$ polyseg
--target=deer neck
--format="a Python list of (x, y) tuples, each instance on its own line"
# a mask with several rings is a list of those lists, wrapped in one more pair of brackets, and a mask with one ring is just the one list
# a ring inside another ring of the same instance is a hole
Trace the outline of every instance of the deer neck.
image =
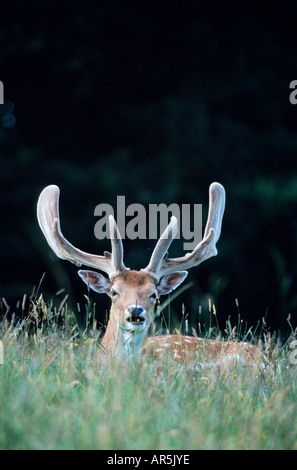
[(109, 359), (113, 359), (121, 361), (131, 362), (131, 361), (139, 363), (141, 355), (141, 350), (144, 342), (147, 337), (147, 329), (143, 330), (128, 331), (121, 329), (116, 319), (115, 319), (111, 307), (110, 315), (105, 334), (101, 343), (102, 348)]

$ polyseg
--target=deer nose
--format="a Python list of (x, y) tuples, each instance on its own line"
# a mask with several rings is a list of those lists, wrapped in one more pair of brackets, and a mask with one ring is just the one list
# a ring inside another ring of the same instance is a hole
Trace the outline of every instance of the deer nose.
[(138, 323), (144, 322), (145, 320), (145, 316), (144, 318), (145, 312), (145, 310), (141, 305), (137, 306), (132, 305), (128, 307), (127, 306), (126, 312), (127, 316), (126, 320), (129, 322)]

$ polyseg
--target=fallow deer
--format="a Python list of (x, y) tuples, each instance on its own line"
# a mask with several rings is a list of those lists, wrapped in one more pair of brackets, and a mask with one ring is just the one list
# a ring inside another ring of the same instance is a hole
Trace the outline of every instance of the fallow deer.
[(154, 306), (160, 296), (170, 293), (182, 283), (188, 274), (187, 270), (217, 254), (216, 244), (220, 236), (222, 220), (225, 206), (225, 190), (220, 183), (212, 183), (209, 189), (209, 212), (203, 239), (192, 252), (178, 258), (167, 258), (167, 251), (177, 233), (177, 219), (173, 216), (168, 226), (158, 241), (147, 266), (139, 271), (131, 270), (124, 265), (122, 240), (113, 216), (109, 216), (109, 224), (112, 253), (105, 251), (102, 256), (86, 253), (76, 248), (66, 240), (61, 231), (59, 213), (59, 188), (54, 185), (47, 186), (40, 194), (37, 206), (37, 216), (40, 227), (49, 245), (58, 257), (71, 262), (78, 266), (85, 265), (107, 273), (108, 278), (97, 272), (88, 270), (79, 270), (78, 273), (84, 282), (96, 292), (107, 294), (111, 299), (111, 306), (108, 324), (101, 343), (102, 348), (107, 358), (133, 358), (138, 363), (142, 354), (153, 358), (170, 356), (174, 361), (195, 364), (227, 363), (235, 359), (250, 365), (258, 361), (261, 356), (261, 350), (249, 343), (210, 340), (191, 336), (171, 335), (147, 338), (149, 327), (154, 319)]

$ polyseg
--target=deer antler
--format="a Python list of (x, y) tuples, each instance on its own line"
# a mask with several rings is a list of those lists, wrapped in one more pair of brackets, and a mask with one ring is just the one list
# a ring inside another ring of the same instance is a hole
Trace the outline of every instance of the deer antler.
[(180, 258), (167, 258), (166, 254), (169, 247), (177, 233), (177, 219), (173, 216), (169, 225), (160, 238), (152, 254), (151, 259), (147, 267), (143, 271), (154, 275), (160, 278), (166, 275), (174, 273), (178, 271), (185, 270), (198, 265), (209, 258), (217, 254), (216, 244), (220, 236), (222, 220), (225, 206), (225, 191), (222, 185), (218, 183), (211, 183), (209, 190), (209, 209), (208, 218), (203, 239), (196, 247), (193, 251)]
[(112, 253), (105, 251), (103, 256), (95, 255), (84, 252), (78, 249), (65, 239), (61, 231), (59, 213), (59, 197), (60, 191), (57, 185), (49, 185), (40, 194), (37, 205), (37, 216), (40, 227), (49, 245), (58, 257), (62, 259), (67, 260), (78, 266), (84, 265), (98, 269), (108, 274), (110, 278), (120, 272), (127, 270), (123, 262), (123, 247), (121, 237), (117, 226), (113, 216), (109, 216), (109, 224), (112, 249)]

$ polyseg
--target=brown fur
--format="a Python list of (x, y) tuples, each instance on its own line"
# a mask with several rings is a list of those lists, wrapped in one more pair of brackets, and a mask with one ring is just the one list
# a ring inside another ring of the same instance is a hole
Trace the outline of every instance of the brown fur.
[(144, 285), (148, 282), (148, 277), (153, 280), (153, 281), (156, 285), (156, 281), (154, 277), (149, 275), (150, 274), (140, 271), (132, 270), (128, 270), (118, 274), (113, 278), (111, 282), (111, 286), (113, 285), (115, 281), (119, 280), (123, 280), (127, 285), (127, 287), (131, 288), (132, 287), (140, 287)]

